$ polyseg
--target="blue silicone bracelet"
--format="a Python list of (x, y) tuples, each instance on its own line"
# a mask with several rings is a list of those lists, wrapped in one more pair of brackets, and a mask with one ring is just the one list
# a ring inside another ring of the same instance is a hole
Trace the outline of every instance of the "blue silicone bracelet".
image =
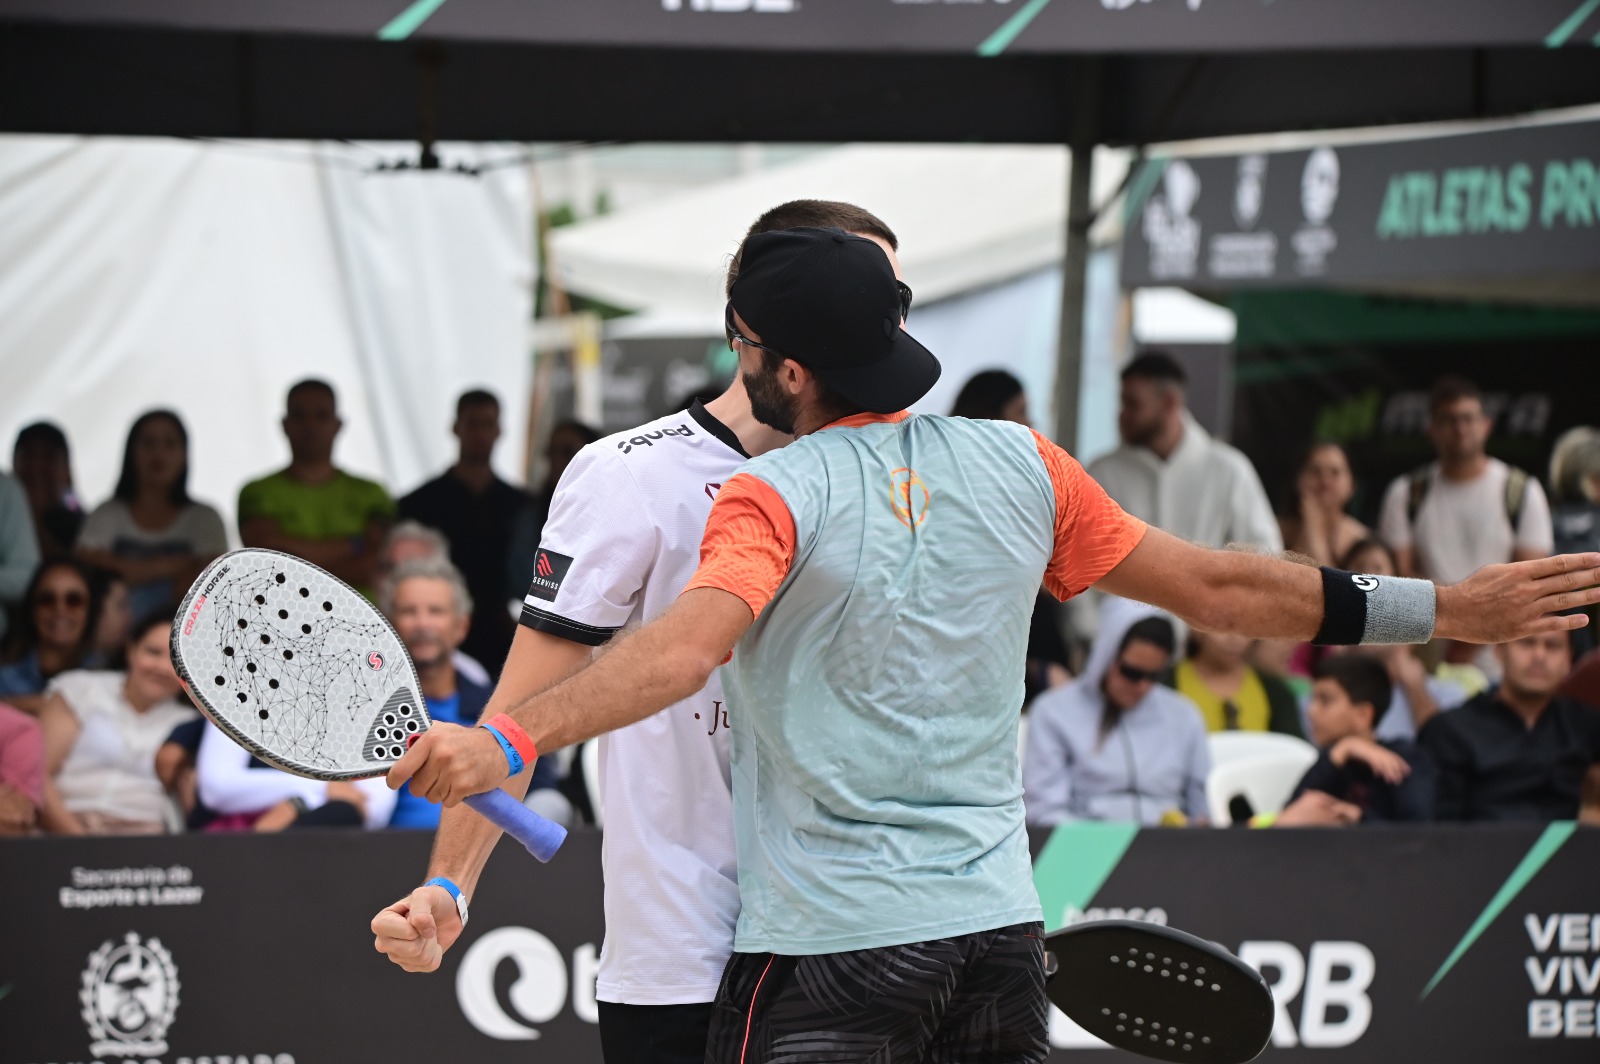
[(522, 757), (510, 740), (496, 728), (488, 724), (479, 725), (492, 734), (501, 747), (507, 759), (508, 767), (508, 778), (516, 776), (523, 771), (525, 764)]
[(455, 899), (459, 901), (462, 895), (460, 887), (446, 877), (433, 877), (426, 881), (422, 886), (438, 886), (446, 890)]

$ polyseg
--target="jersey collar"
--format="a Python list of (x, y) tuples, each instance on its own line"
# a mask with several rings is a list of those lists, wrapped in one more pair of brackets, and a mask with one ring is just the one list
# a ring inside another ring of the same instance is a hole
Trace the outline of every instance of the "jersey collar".
[(876, 423), (899, 423), (911, 417), (909, 410), (902, 410), (894, 413), (884, 414), (866, 412), (855, 414), (842, 418), (823, 426), (823, 429), (835, 427), (856, 427)]
[(752, 457), (734, 432), (714, 416), (707, 411), (703, 402), (697, 399), (688, 409), (689, 416), (699, 424), (705, 431), (744, 458), (748, 459)]

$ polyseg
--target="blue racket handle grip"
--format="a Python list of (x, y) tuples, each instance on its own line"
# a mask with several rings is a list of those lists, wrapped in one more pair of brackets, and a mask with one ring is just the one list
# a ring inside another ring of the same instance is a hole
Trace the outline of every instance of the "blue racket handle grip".
[(487, 792), (470, 796), (464, 802), (485, 818), (522, 843), (529, 853), (542, 862), (550, 861), (567, 837), (567, 829), (537, 814), (504, 790), (497, 788)]

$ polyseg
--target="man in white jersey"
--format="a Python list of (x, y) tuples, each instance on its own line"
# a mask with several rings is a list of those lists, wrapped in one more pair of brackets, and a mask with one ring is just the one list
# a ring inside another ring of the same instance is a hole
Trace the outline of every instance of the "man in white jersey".
[[(1337, 643), (1412, 643), (1440, 635), (1483, 642), (1584, 624), (1550, 611), (1600, 600), (1600, 553), (1488, 568), (1456, 586), (1313, 569), (1287, 560), (1191, 546), (1124, 513), (1062, 449), (1020, 425), (906, 413), (938, 377), (938, 362), (901, 327), (894, 271), (878, 246), (837, 229), (798, 228), (748, 237), (727, 312), (754, 416), (797, 441), (751, 460), (719, 490), (703, 537), (700, 567), (674, 606), (569, 679), (513, 708), (503, 723), (531, 755), (645, 718), (702, 687), (719, 665), (738, 710), (731, 720), (735, 832), (741, 906), (733, 955), (718, 991), (705, 1059), (716, 1063), (1035, 1064), (1047, 1054), (1041, 911), (1031, 880), (1015, 742), (1028, 623), (1039, 584), (1066, 598), (1090, 586), (1169, 608), (1200, 628)], [(450, 805), (497, 786), (515, 763), (488, 730), (435, 725), (391, 769), (388, 782)]]
[[(659, 713), (600, 739), (606, 926), (597, 986), (601, 1040), (608, 1064), (701, 1064), (712, 1002), (731, 949), (739, 904), (734, 860), (728, 752), (728, 710), (715, 674), (701, 689)], [(791, 439), (753, 419), (741, 379), (720, 397), (586, 446), (563, 475), (541, 538), (515, 644), (484, 720), (571, 674), (620, 630), (651, 621), (674, 602), (698, 564), (701, 536), (715, 493), (744, 461)], [(469, 898), (500, 831), (470, 812), (447, 810), (437, 837), (429, 881), (373, 920), (377, 948), (409, 971), (432, 971), (462, 929), (452, 893)], [(801, 200), (764, 213), (747, 235), (806, 224), (841, 227), (874, 241), (892, 259), (898, 241), (883, 222), (860, 208), (837, 202)], [(910, 289), (899, 284), (902, 311), (909, 309)]]

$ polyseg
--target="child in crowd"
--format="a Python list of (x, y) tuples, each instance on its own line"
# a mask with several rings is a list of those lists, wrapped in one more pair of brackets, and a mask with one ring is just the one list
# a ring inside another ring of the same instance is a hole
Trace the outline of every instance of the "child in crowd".
[(1374, 737), (1377, 723), (1389, 706), (1393, 691), (1387, 667), (1379, 658), (1360, 654), (1343, 654), (1322, 659), (1315, 668), (1309, 716), (1313, 738), (1322, 753), (1297, 786), (1292, 800), (1279, 822), (1301, 822), (1290, 813), (1308, 792), (1319, 792), (1358, 810), (1360, 823), (1432, 820), (1434, 781), (1430, 765), (1419, 753), (1415, 745), (1405, 740), (1380, 741)]

